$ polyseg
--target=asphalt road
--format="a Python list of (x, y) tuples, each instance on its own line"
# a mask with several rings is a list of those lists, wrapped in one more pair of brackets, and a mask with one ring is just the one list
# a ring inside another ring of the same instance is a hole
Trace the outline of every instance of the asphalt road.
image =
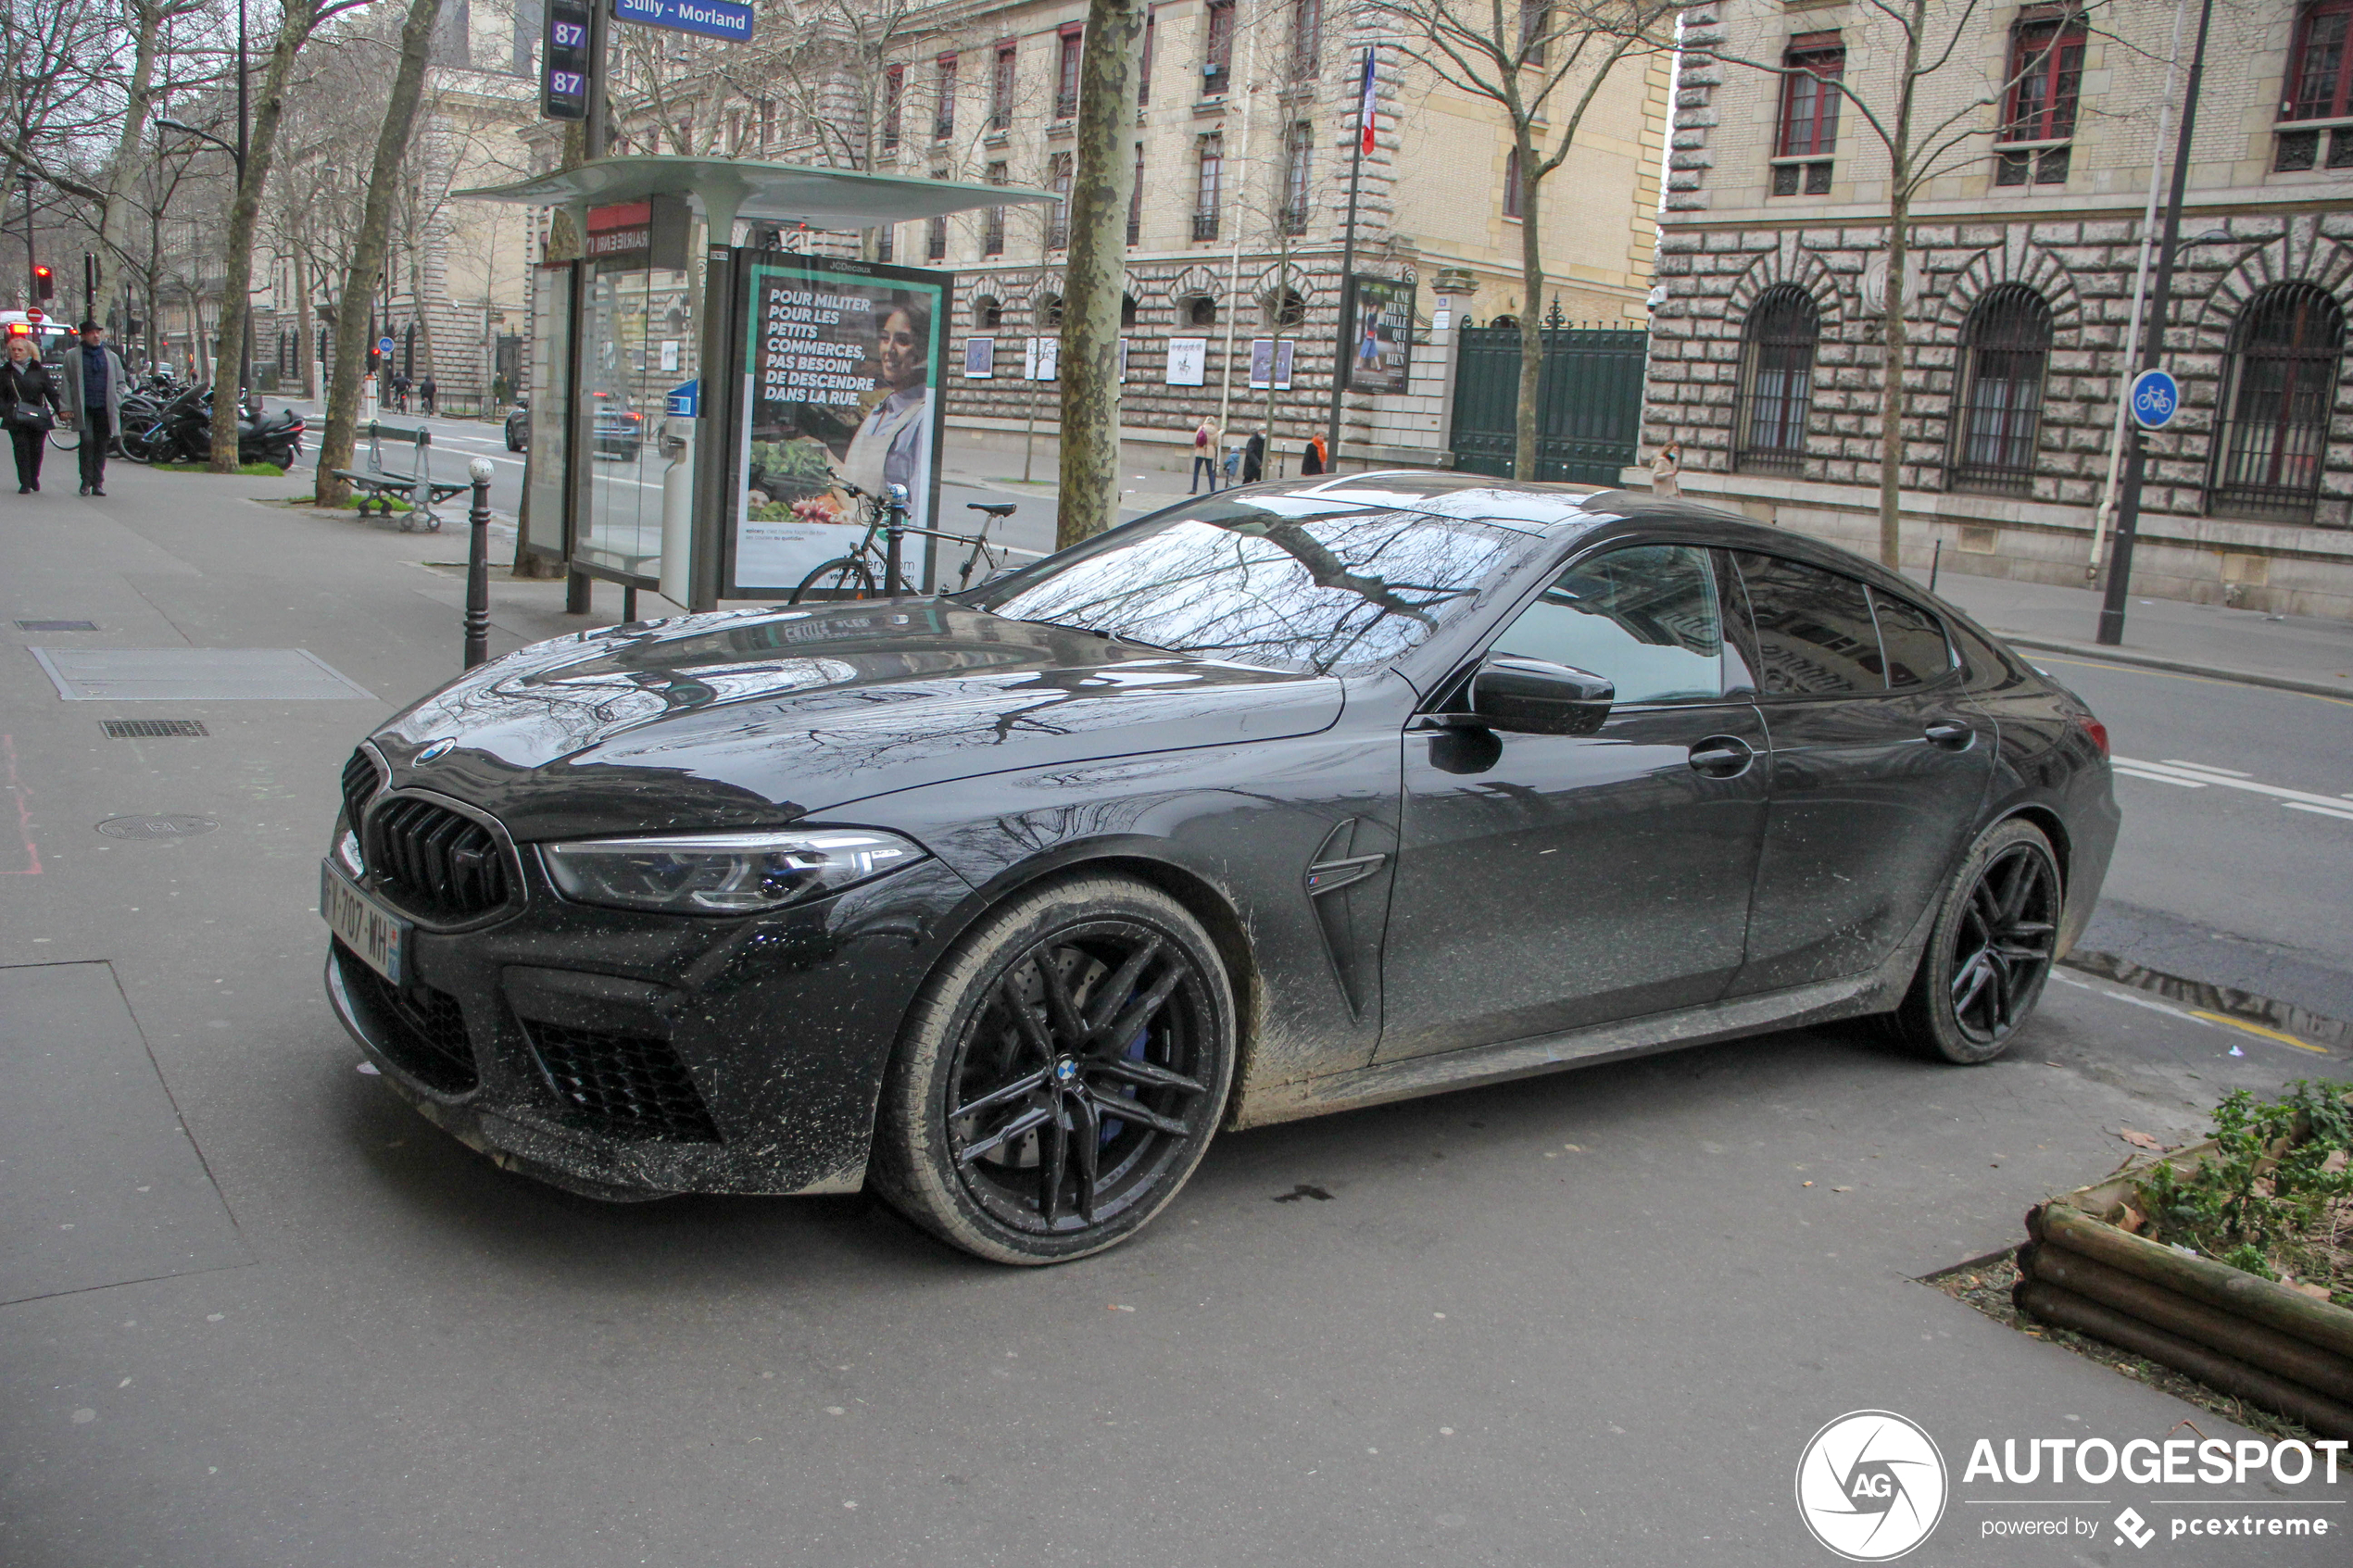
[[(2028, 1035), (2000, 1062), (1967, 1071), (1920, 1062), (1857, 1027), (1806, 1030), (1221, 1138), (1186, 1194), (1132, 1246), (1058, 1270), (1001, 1271), (948, 1252), (862, 1198), (595, 1205), (502, 1173), (439, 1134), (365, 1074), (321, 997), (317, 872), (340, 768), (356, 736), (456, 670), (459, 582), (426, 563), (450, 548), (387, 523), (257, 504), (295, 485), (125, 470), (105, 503), (45, 495), (0, 510), (0, 618), (89, 617), (96, 646), (303, 647), (374, 693), (373, 700), (63, 703), (22, 646), (57, 640), (0, 622), (0, 1562), (42, 1568), (718, 1564), (1416, 1565), (1432, 1562), (1818, 1568), (1831, 1560), (1793, 1516), (1792, 1476), (1807, 1436), (1846, 1411), (1893, 1409), (1927, 1425), (1954, 1472), (1948, 1517), (1915, 1561), (2057, 1567), (2095, 1562), (2341, 1565), (2339, 1539), (2111, 1548), (2104, 1523), (2129, 1504), (2161, 1527), (2203, 1507), (2346, 1516), (2353, 1483), (2141, 1488), (1959, 1484), (1977, 1438), (2212, 1436), (2240, 1429), (1955, 1303), (1917, 1278), (2018, 1242), (2025, 1206), (2105, 1174), (2135, 1130), (2186, 1140), (2227, 1086), (2270, 1087), (2331, 1062), (2111, 985), (2062, 974)], [(2334, 962), (2343, 936), (2321, 905), (2344, 825), (2245, 791), (2129, 779), (2118, 896)], [(2323, 796), (2340, 721), (2242, 691), (2070, 671), (2131, 757), (2224, 766)], [(556, 583), (494, 584), (493, 651), (571, 629)], [(2072, 1544), (1988, 1535), (2066, 1504), (2103, 1531)], [(121, 839), (95, 830), (117, 816), (170, 813), (214, 824), (195, 836)], [(98, 718), (195, 718), (204, 738), (110, 740)]]

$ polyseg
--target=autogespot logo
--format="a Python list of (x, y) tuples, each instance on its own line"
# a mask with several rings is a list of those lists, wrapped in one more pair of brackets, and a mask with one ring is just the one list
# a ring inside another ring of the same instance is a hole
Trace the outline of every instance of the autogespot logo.
[(1801, 1455), (1796, 1475), (1796, 1496), (1801, 1516), (1818, 1542), (1837, 1555), (1854, 1562), (1879, 1562), (1904, 1556), (1928, 1537), (1943, 1516), (1947, 1499), (1947, 1475), (1942, 1455), (1925, 1430), (1903, 1416), (1881, 1411), (1858, 1411), (1837, 1418), (1817, 1432)]

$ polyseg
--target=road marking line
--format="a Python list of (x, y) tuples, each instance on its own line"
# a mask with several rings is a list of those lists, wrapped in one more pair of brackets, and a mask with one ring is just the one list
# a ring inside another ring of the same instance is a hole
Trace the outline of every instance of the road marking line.
[(2353, 822), (2353, 809), (2336, 809), (2297, 801), (2286, 801), (2283, 803), (2284, 809), (2296, 809)]
[(2116, 766), (2115, 771), (2127, 776), (2152, 782), (2161, 782), (2194, 789), (2207, 787), (2207, 781), (2178, 777), (2169, 773), (2145, 771), (2136, 767)]
[(2167, 766), (2241, 779), (2253, 778), (2252, 773), (2180, 759), (2164, 759)]
[[(2235, 686), (2244, 689), (2250, 684), (2214, 677), (2200, 676), (2135, 665), (2125, 665), (2031, 650), (2025, 650), (2034, 656), (2029, 661), (2038, 666), (2050, 662), (2074, 665), (2114, 672), (2202, 684)], [(2261, 687), (2268, 691), (2276, 691), (2284, 696), (2300, 696), (2345, 707), (2353, 707), (2353, 700), (2318, 693), (2281, 687)]]
[(2135, 771), (2134, 777), (2152, 772), (2161, 774), (2171, 772), (2177, 778), (2188, 778), (2267, 796), (2288, 803), (2299, 802), (2334, 811), (2344, 809), (2338, 798), (2261, 783), (2249, 778), (2227, 776), (2220, 772), (2202, 772), (2191, 767), (2118, 757), (2111, 759), (2116, 766)]
[(2332, 1055), (2325, 1047), (2282, 1032), (2229, 1016), (2203, 1010), (2191, 1010), (2192, 1015), (2264, 1037), (2314, 1054)]

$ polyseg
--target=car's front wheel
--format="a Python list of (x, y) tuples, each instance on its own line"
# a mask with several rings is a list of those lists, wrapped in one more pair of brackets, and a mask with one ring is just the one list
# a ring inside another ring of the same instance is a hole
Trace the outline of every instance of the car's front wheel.
[(2001, 1056), (2037, 1005), (2056, 956), (2063, 899), (2062, 881), (2049, 839), (2031, 822), (2012, 818), (1989, 830), (1973, 847), (1947, 891), (1913, 985), (1895, 1018), (1904, 1036), (1953, 1062), (1971, 1065)]
[(1083, 875), (1026, 890), (982, 919), (944, 959), (912, 1007), (885, 1087), (873, 1164), (875, 1186), (910, 1220), (959, 1248), (998, 1262), (1040, 1265), (1096, 1253), (1130, 1236), (1172, 1199), (1201, 1160), (1221, 1115), (1236, 1056), (1233, 992), (1217, 947), (1197, 920), (1164, 892), (1124, 877)]

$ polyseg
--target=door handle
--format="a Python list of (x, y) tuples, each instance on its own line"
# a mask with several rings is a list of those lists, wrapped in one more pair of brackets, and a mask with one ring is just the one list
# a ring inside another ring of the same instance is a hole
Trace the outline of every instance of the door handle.
[(1754, 748), (1737, 737), (1718, 735), (1707, 737), (1694, 744), (1689, 752), (1689, 764), (1692, 770), (1705, 776), (1727, 779), (1740, 776), (1750, 766), (1755, 755)]
[(1926, 725), (1923, 732), (1925, 738), (1931, 744), (1941, 748), (1957, 752), (1969, 749), (1976, 738), (1973, 729), (1965, 724), (1951, 721), (1936, 721)]

